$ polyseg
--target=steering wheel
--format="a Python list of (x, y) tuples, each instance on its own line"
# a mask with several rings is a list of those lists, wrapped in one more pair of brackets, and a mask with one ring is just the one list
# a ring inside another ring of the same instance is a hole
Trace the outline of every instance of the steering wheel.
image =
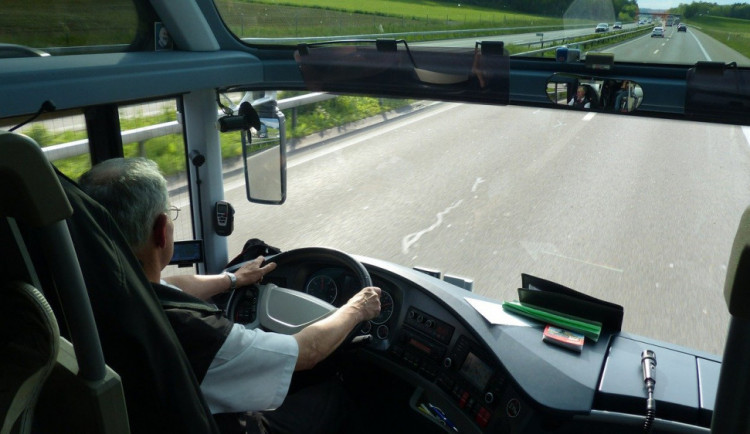
[[(350, 255), (342, 251), (330, 248), (322, 247), (307, 247), (286, 251), (270, 257), (266, 258), (263, 265), (269, 262), (273, 262), (277, 264), (277, 269), (286, 265), (296, 263), (322, 262), (332, 264), (346, 268), (355, 274), (361, 287), (372, 286), (372, 280), (367, 270), (360, 262)], [(269, 275), (274, 275), (272, 271)]]
[[(237, 288), (231, 293), (226, 309), (228, 317), (233, 320), (244, 316), (240, 309), (256, 309), (256, 318), (249, 326), (261, 326), (270, 331), (287, 334), (294, 334), (309, 325), (333, 313), (338, 308), (300, 290), (284, 288), (271, 283), (251, 287)], [(286, 251), (266, 258), (263, 265), (269, 262), (277, 263), (277, 268), (265, 277), (270, 281), (285, 268), (297, 264), (321, 263), (345, 268), (356, 276), (360, 289), (372, 285), (372, 279), (364, 266), (349, 254), (339, 250), (321, 247), (308, 247)], [(356, 337), (360, 329), (358, 324), (347, 337), (343, 343), (346, 344)], [(226, 269), (231, 272), (245, 264), (241, 263)], [(248, 292), (257, 290), (257, 294)]]

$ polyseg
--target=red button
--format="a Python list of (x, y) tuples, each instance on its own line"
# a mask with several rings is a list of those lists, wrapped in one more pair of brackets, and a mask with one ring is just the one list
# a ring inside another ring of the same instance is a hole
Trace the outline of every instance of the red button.
[(486, 427), (489, 421), (489, 418), (485, 418), (480, 412), (476, 415), (475, 419), (476, 423), (482, 428)]
[(462, 408), (464, 408), (466, 404), (466, 403), (470, 397), (470, 395), (469, 393), (465, 391), (462, 395), (459, 401), (459, 406)]

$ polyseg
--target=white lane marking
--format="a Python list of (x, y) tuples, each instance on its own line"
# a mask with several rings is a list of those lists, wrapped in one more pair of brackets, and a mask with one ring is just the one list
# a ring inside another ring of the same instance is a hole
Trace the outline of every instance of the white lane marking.
[(584, 121), (589, 121), (594, 118), (594, 116), (597, 114), (592, 112), (587, 114), (581, 119)]
[(619, 44), (618, 48), (619, 47), (621, 47), (627, 45), (631, 43), (640, 41), (640, 40), (645, 38), (649, 36), (650, 35), (645, 35), (643, 36), (638, 38), (632, 39), (626, 42)]
[(236, 181), (225, 185), (224, 191), (227, 192), (239, 188), (245, 188), (245, 182), (244, 177), (242, 180)]
[(698, 39), (693, 32), (689, 32), (691, 35), (695, 40), (706, 59), (707, 61), (711, 61), (712, 60)]
[(459, 200), (444, 210), (438, 213), (436, 222), (429, 227), (423, 230), (405, 236), (402, 240), (402, 250), (404, 254), (407, 254), (409, 249), (413, 244), (417, 242), (422, 235), (435, 229), (441, 225), (443, 221), (443, 216), (447, 214), (452, 210), (456, 208), (461, 204), (463, 200)]
[(657, 50), (655, 50), (653, 54), (655, 55), (659, 52), (658, 48)]

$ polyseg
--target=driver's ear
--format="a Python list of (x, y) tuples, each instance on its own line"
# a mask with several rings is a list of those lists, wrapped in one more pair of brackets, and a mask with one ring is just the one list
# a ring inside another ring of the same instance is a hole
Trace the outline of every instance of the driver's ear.
[(160, 213), (157, 217), (152, 228), (152, 235), (151, 233), (152, 240), (155, 245), (160, 248), (165, 248), (167, 241), (168, 219), (166, 213)]

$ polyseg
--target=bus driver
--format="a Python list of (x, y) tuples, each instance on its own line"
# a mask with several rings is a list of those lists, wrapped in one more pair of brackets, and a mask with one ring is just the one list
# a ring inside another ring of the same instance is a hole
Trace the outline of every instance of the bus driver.
[[(365, 287), (331, 315), (290, 336), (246, 328), (227, 319), (216, 309), (161, 279), (161, 271), (169, 264), (173, 251), (173, 224), (170, 211), (167, 183), (154, 162), (143, 158), (116, 158), (102, 162), (83, 175), (78, 183), (84, 191), (107, 208), (121, 229), (163, 305), (168, 318), (191, 364), (207, 403), (223, 431), (242, 432), (336, 432), (346, 415), (341, 415), (343, 389), (326, 384), (319, 387), (323, 394), (314, 400), (304, 399), (301, 406), (287, 405), (287, 396), (294, 371), (308, 370), (331, 354), (344, 340), (357, 324), (376, 317), (380, 311), (380, 288)], [(193, 293), (210, 293), (216, 291), (198, 289), (218, 282), (222, 277), (182, 276), (184, 283), (194, 289)], [(262, 275), (272, 270), (276, 264), (260, 268), (261, 258), (247, 265), (243, 272), (249, 281), (260, 281)], [(165, 300), (178, 299), (180, 308), (167, 307)]]

